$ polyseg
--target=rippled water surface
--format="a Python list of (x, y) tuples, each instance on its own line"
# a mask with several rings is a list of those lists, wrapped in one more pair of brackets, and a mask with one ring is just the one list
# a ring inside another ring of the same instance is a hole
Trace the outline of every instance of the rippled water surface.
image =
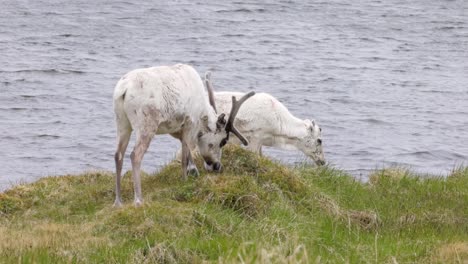
[[(181, 62), (192, 64), (200, 73), (211, 69), (216, 90), (263, 91), (276, 96), (299, 118), (315, 118), (323, 128), (324, 146), (328, 160), (337, 167), (349, 171), (358, 177), (373, 169), (391, 165), (403, 165), (424, 173), (447, 173), (457, 165), (468, 163), (468, 2), (463, 0), (445, 1), (414, 0), (356, 1), (288, 1), (234, 2), (220, 1), (210, 4), (185, 0), (166, 3), (104, 0), (90, 1), (41, 0), (31, 1), (3, 0), (0, 15), (0, 189), (20, 181), (32, 181), (41, 176), (80, 172), (89, 169), (114, 170), (115, 128), (112, 106), (112, 93), (117, 80), (130, 69)], [(179, 143), (168, 136), (157, 136), (144, 160), (144, 170), (153, 171), (173, 157)], [(299, 152), (270, 150), (266, 153), (288, 163), (301, 162), (305, 158)], [(123, 167), (130, 169), (128, 157)]]

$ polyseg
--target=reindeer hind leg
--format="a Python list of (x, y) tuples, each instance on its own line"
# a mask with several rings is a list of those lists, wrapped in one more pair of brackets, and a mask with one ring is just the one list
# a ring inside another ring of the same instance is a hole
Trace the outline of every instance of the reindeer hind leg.
[(142, 193), (141, 188), (141, 178), (140, 174), (141, 170), (141, 163), (146, 152), (153, 138), (157, 131), (159, 125), (161, 121), (161, 115), (155, 106), (150, 105), (146, 105), (141, 107), (141, 112), (137, 112), (137, 123), (139, 128), (136, 132), (136, 141), (134, 149), (131, 154), (132, 167), (132, 171), (134, 186), (134, 198), (135, 196), (134, 205), (137, 206), (142, 205), (143, 201)]
[(124, 157), (130, 138), (132, 130), (128, 120), (118, 120), (117, 125), (117, 149), (114, 156), (116, 170), (115, 181), (116, 179), (115, 190), (115, 196), (114, 207), (121, 207), (122, 203), (121, 194), (121, 186), (122, 170)]
[(131, 154), (132, 168), (132, 172), (134, 187), (134, 196), (135, 198), (134, 203), (136, 207), (142, 205), (143, 201), (141, 187), (141, 163), (155, 133), (152, 131), (150, 132), (137, 133), (137, 138), (134, 149)]

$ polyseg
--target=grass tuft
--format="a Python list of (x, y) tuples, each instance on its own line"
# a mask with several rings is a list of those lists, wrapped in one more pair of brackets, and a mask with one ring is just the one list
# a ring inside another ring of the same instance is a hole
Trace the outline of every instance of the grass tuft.
[[(0, 194), (0, 262), (20, 263), (199, 263), (203, 262), (230, 263), (246, 262), (251, 263), (358, 263), (362, 262), (383, 263), (465, 263), (468, 259), (468, 168), (456, 168), (447, 178), (416, 175), (407, 169), (393, 168), (376, 171), (372, 174), (368, 183), (361, 183), (342, 171), (329, 167), (288, 167), (235, 146), (226, 146), (223, 155), (223, 173), (215, 174), (200, 170), (201, 176), (182, 181), (180, 164), (173, 161), (156, 173), (142, 175), (144, 206), (137, 208), (133, 207), (133, 185), (130, 172), (126, 173), (122, 181), (124, 206), (118, 209), (112, 208), (114, 197), (114, 175), (109, 172), (94, 172), (56, 177), (45, 177), (34, 183), (19, 185)], [(196, 158), (197, 167), (202, 168), (202, 159)]]
[(184, 263), (197, 263), (201, 262), (201, 258), (189, 251), (181, 250), (177, 248), (172, 245), (166, 245), (166, 243), (161, 243), (151, 246), (145, 247), (136, 251), (131, 260), (132, 263), (146, 264), (161, 263), (173, 264)]

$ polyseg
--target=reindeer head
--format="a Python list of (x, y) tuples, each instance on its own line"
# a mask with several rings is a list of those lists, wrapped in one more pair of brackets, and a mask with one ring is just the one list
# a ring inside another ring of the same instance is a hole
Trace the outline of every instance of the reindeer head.
[(298, 146), (301, 150), (303, 152), (316, 162), (318, 166), (326, 164), (322, 147), (321, 129), (318, 125), (314, 120), (311, 121), (307, 119), (303, 121), (304, 123), (306, 131), (305, 136), (299, 139), (299, 143)]
[[(238, 137), (241, 142), (245, 145), (249, 145), (247, 139), (238, 131), (234, 125), (235, 118), (242, 104), (249, 98), (255, 94), (253, 91), (243, 96), (238, 102), (235, 97), (232, 97), (232, 107), (227, 122), (225, 118), (225, 114), (221, 114), (218, 116), (216, 121), (211, 121), (208, 116), (202, 118), (202, 130), (198, 132), (198, 149), (205, 162), (205, 169), (209, 171), (220, 171), (222, 166), (221, 161), (222, 147), (228, 142), (230, 134), (231, 133)], [(205, 76), (205, 83), (208, 93), (210, 103), (216, 114), (216, 108), (212, 86), (210, 80), (210, 73), (208, 72)]]

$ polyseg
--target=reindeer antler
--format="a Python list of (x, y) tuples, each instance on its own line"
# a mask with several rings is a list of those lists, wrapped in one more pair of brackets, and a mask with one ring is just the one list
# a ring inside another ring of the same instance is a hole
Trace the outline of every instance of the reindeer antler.
[(208, 94), (210, 106), (211, 105), (215, 111), (216, 113), (217, 111), (214, 96), (212, 83), (211, 82), (211, 72), (209, 71), (208, 70), (205, 74), (205, 84)]
[(229, 118), (225, 127), (225, 129), (227, 133), (231, 132), (237, 136), (246, 147), (248, 144), (248, 142), (246, 138), (240, 133), (234, 125), (234, 121), (237, 114), (242, 104), (248, 99), (254, 95), (255, 95), (255, 91), (251, 91), (243, 96), (238, 102), (234, 96), (232, 96), (232, 107), (230, 113)]

